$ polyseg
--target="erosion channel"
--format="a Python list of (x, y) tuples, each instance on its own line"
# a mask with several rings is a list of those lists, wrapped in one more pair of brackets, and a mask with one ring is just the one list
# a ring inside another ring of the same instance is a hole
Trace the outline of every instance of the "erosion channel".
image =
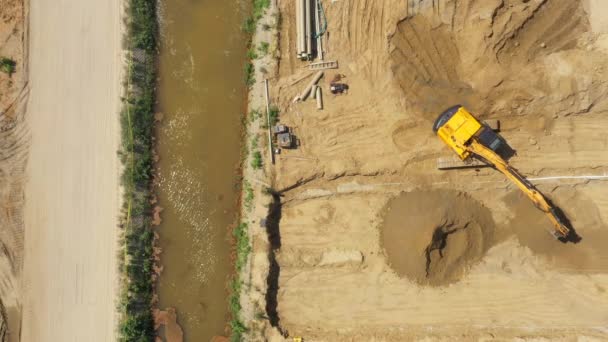
[(215, 335), (224, 335), (227, 318), (227, 281), (231, 272), (229, 229), (236, 219), (238, 195), (237, 184), (241, 134), (241, 120), (245, 107), (246, 90), (243, 79), (243, 66), (245, 61), (246, 39), (240, 28), (247, 9), (241, 2), (214, 0), (201, 1), (167, 0), (160, 3), (160, 22), (161, 48), (159, 62), (158, 112), (162, 114), (157, 136), (159, 159), (158, 193), (162, 222), (159, 228), (162, 266), (163, 270), (158, 284), (159, 308), (175, 307), (186, 341), (209, 341)]

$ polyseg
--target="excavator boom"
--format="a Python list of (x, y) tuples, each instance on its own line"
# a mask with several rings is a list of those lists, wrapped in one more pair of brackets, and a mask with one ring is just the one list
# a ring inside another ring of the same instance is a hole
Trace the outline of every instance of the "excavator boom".
[(569, 230), (561, 220), (554, 209), (539, 191), (512, 167), (503, 159), (493, 151), (481, 144), (474, 138), (466, 148), (473, 154), (481, 158), (501, 172), (512, 182), (534, 203), (536, 207), (547, 215), (554, 226), (554, 230), (548, 231), (556, 238), (565, 238), (569, 235)]
[(440, 115), (432, 128), (442, 141), (456, 152), (462, 160), (467, 160), (474, 156), (494, 167), (501, 172), (510, 180), (534, 203), (536, 207), (548, 216), (554, 227), (550, 232), (555, 238), (566, 238), (571, 232), (562, 221), (554, 208), (537, 189), (504, 160), (496, 151), (503, 145), (504, 141), (486, 125), (479, 122), (474, 116), (461, 106), (457, 105), (449, 108)]

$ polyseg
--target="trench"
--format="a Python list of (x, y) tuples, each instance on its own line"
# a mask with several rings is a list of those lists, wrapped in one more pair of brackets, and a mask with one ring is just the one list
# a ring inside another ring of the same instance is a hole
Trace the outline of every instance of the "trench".
[(245, 109), (246, 93), (243, 71), (247, 39), (240, 28), (248, 9), (242, 1), (204, 0), (169, 0), (160, 2), (160, 51), (159, 58), (158, 111), (163, 116), (157, 127), (158, 177), (158, 203), (163, 209), (159, 228), (162, 271), (157, 287), (160, 309), (174, 307), (186, 341), (209, 341), (214, 335), (227, 335), (226, 324), (229, 318), (227, 299), (227, 282), (233, 270), (230, 254), (230, 229), (237, 219), (239, 164), (242, 132), (241, 121)]

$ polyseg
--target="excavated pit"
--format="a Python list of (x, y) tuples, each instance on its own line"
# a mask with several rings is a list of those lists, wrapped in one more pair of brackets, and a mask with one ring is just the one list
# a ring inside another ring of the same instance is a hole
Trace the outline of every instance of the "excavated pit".
[(463, 104), (483, 118), (488, 116), (529, 115), (549, 117), (585, 113), (602, 101), (608, 92), (608, 85), (593, 63), (594, 59), (604, 59), (599, 53), (585, 51), (589, 43), (589, 24), (581, 1), (504, 1), (497, 5), (497, 1), (472, 1), (448, 2), (440, 13), (422, 6), (398, 23), (389, 38), (391, 68), (396, 83), (403, 92), (405, 105), (409, 113), (432, 122), (443, 109), (457, 103)]
[(404, 193), (389, 201), (383, 212), (384, 218), (381, 228), (381, 241), (389, 265), (400, 277), (405, 277), (422, 285), (440, 286), (458, 281), (465, 275), (468, 269), (481, 259), (492, 244), (495, 226), (489, 210), (465, 193), (449, 190), (418, 191)]

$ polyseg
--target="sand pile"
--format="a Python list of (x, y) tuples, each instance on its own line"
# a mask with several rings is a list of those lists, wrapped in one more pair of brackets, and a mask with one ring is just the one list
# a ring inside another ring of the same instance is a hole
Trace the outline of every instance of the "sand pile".
[(384, 220), (381, 229), (381, 239), (389, 264), (397, 274), (424, 285), (443, 285), (459, 280), (471, 265), (480, 260), (492, 243), (493, 239), (494, 224), (489, 210), (466, 194), (450, 190), (436, 191), (415, 191), (402, 194), (389, 202), (384, 211)]

